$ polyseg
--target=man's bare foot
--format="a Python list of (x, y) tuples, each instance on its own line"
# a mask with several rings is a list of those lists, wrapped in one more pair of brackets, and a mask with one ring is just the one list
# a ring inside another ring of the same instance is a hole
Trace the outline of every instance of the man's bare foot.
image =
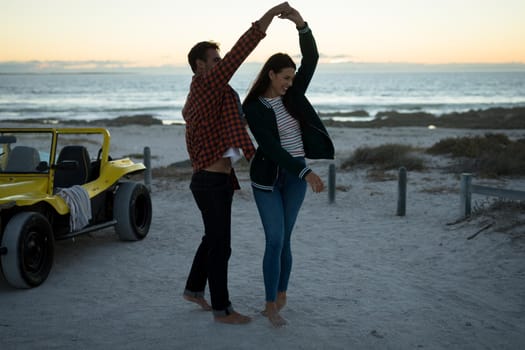
[(225, 316), (215, 316), (214, 318), (216, 322), (218, 322), (228, 324), (246, 324), (250, 322), (251, 322), (251, 318), (247, 316), (240, 314), (234, 311), (230, 314)]
[(198, 304), (203, 310), (207, 311), (211, 311), (213, 309), (212, 308), (208, 303), (204, 297), (196, 297), (185, 294), (183, 296), (185, 300)]
[(268, 318), (270, 322), (273, 326), (278, 328), (283, 326), (287, 324), (287, 322), (279, 313), (276, 302), (267, 302), (266, 304), (266, 308), (261, 313)]

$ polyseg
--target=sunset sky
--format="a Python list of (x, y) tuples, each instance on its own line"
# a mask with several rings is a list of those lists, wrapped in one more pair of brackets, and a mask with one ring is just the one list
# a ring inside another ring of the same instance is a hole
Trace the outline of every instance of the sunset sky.
[[(250, 25), (278, 1), (214, 0), (185, 1), (173, 0), (0, 0), (0, 63), (34, 61), (68, 64), (72, 67), (92, 66), (141, 66), (186, 65), (186, 54), (194, 43), (204, 40), (218, 41), (224, 54)], [(450, 63), (525, 63), (525, 1), (521, 0), (330, 0), (298, 0), (288, 2), (300, 11), (313, 30), (324, 62), (380, 62), (441, 64)], [(299, 51), (296, 32), (291, 22), (275, 19), (262, 42), (247, 61), (262, 61), (278, 50), (295, 56)]]

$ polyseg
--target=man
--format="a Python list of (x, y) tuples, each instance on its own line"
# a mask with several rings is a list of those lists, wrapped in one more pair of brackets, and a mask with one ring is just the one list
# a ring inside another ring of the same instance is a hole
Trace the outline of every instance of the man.
[[(242, 63), (264, 37), (267, 29), (274, 17), (284, 15), (292, 8), (285, 2), (270, 9), (243, 34), (230, 51), (221, 59), (218, 45), (213, 42), (200, 42), (191, 49), (188, 55), (188, 60), (194, 74), (185, 105), (182, 112), (186, 125), (186, 140), (188, 151), (193, 168), (193, 173), (190, 188), (202, 215), (205, 233), (195, 255), (183, 296), (188, 301), (196, 303), (206, 310), (212, 310), (215, 321), (231, 324), (244, 324), (250, 322), (250, 317), (235, 312), (229, 299), (227, 284), (228, 261), (231, 254), (231, 207), (234, 190), (239, 188), (231, 163), (241, 157), (241, 152), (248, 160), (253, 156), (255, 150), (242, 119), (242, 110), (238, 95), (229, 84), (230, 79)], [(211, 307), (203, 296), (207, 280), (209, 284)]]

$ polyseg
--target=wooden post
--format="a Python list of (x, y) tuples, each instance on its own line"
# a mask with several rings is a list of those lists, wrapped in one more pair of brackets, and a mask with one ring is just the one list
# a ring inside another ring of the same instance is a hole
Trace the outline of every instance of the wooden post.
[(398, 183), (398, 191), (397, 212), (397, 216), (405, 216), (406, 212), (406, 202), (407, 180), (407, 172), (405, 167), (401, 167), (399, 170)]
[(461, 217), (467, 217), (471, 215), (471, 190), (472, 174), (468, 173), (461, 174), (460, 191), (460, 213)]
[(148, 147), (144, 147), (144, 164), (146, 168), (144, 175), (144, 180), (145, 184), (149, 191), (151, 191), (152, 172), (151, 165), (151, 155), (150, 148)]
[(331, 204), (335, 202), (335, 193), (336, 173), (335, 164), (330, 164), (329, 167), (328, 187), (328, 191), (329, 203)]

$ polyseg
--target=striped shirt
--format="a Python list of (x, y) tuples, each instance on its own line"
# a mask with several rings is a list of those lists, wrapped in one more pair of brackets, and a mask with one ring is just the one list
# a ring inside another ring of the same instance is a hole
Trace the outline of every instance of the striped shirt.
[(281, 146), (293, 157), (304, 157), (305, 155), (302, 139), (300, 125), (298, 121), (292, 117), (283, 104), (281, 96), (274, 98), (264, 98), (271, 106), (275, 114), (277, 123)]

